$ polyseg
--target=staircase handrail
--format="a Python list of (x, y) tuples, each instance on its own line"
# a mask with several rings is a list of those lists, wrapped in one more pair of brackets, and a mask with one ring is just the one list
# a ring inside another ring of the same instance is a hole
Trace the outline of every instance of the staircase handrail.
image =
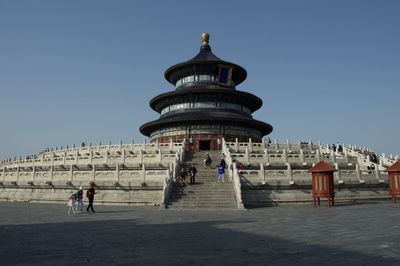
[(236, 167), (236, 165), (234, 162), (233, 167), (233, 180), (236, 197), (238, 209), (245, 209), (244, 205), (243, 204), (241, 192), (241, 185), (239, 173)]
[(224, 139), (222, 139), (222, 151), (225, 155), (225, 161), (228, 167), (229, 177), (231, 182), (233, 182), (234, 189), (236, 198), (237, 204), (238, 209), (245, 209), (244, 205), (243, 204), (241, 192), (241, 184), (239, 174), (236, 165), (236, 163), (232, 163), (232, 159), (229, 148), (228, 147)]
[(161, 206), (167, 207), (168, 200), (170, 196), (171, 190), (172, 192), (173, 176), (173, 169), (171, 169), (175, 166), (172, 164), (170, 164), (170, 168), (168, 172), (168, 176), (164, 178), (163, 185), (163, 190), (161, 200)]

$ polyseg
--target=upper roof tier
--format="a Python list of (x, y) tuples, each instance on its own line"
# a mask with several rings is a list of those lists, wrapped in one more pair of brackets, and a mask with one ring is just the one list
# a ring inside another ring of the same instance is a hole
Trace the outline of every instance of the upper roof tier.
[(200, 47), (200, 51), (196, 56), (189, 60), (172, 66), (166, 70), (164, 75), (167, 80), (168, 81), (175, 86), (177, 86), (177, 82), (187, 77), (193, 77), (200, 76), (200, 81), (202, 75), (207, 78), (206, 76), (211, 77), (213, 82), (218, 82), (218, 77), (220, 77), (221, 71), (221, 67), (225, 67), (229, 73), (232, 83), (228, 86), (233, 88), (237, 85), (243, 82), (247, 78), (247, 73), (245, 69), (240, 66), (230, 62), (225, 61), (219, 58), (212, 53), (210, 45), (208, 44), (209, 38), (209, 33), (202, 33), (202, 46)]

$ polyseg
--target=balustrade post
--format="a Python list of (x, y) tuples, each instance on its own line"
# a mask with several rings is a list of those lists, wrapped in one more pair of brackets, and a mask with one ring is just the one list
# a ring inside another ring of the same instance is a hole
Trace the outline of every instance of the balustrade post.
[(264, 159), (268, 164), (269, 162), (269, 157), (268, 150), (266, 147), (264, 150)]
[(125, 148), (123, 151), (122, 149), (122, 153), (123, 161), (122, 159), (123, 164), (125, 164), (126, 158), (126, 153)]
[(173, 141), (171, 136), (169, 144), (169, 148), (172, 152), (173, 148)]
[(316, 151), (316, 155), (318, 163), (320, 160), (321, 162), (321, 157), (320, 150), (318, 149)]
[(33, 166), (32, 173), (32, 181), (35, 181), (36, 170), (36, 166)]
[(235, 152), (238, 152), (239, 150), (239, 145), (238, 138), (235, 138)]
[(96, 173), (95, 165), (92, 164), (92, 175), (93, 181), (95, 181), (95, 177)]
[(17, 174), (16, 172), (17, 178), (17, 183), (19, 181), (20, 169), (21, 168), (17, 166)]
[(70, 181), (72, 184), (73, 180), (73, 166), (75, 165), (71, 164), (70, 167), (69, 176), (70, 174)]
[(139, 153), (140, 159), (140, 163), (143, 164), (143, 151), (141, 148)]
[(274, 142), (276, 151), (280, 150), (279, 149), (279, 145), (276, 138), (275, 140), (274, 138)]
[(158, 155), (157, 153), (158, 159), (158, 163), (161, 164), (162, 162), (162, 158), (161, 149), (158, 148)]
[(290, 151), (291, 149), (291, 144), (289, 139), (287, 139), (287, 147)]
[(356, 165), (356, 171), (357, 179), (358, 179), (360, 183), (364, 183), (364, 180), (361, 179), (361, 173), (360, 168), (358, 162)]
[(54, 165), (50, 166), (50, 178), (51, 182), (53, 182), (54, 176), (53, 177), (54, 173), (54, 166), (52, 166)]
[(332, 158), (332, 162), (335, 163), (337, 162), (336, 158), (336, 154), (332, 149), (331, 154)]
[(119, 165), (117, 162), (116, 166), (115, 175), (116, 180), (117, 178), (117, 182), (119, 182)]
[(142, 164), (142, 178), (144, 184), (146, 181), (146, 169), (144, 164)]
[(300, 148), (300, 159), (302, 163), (305, 163), (305, 160), (303, 148)]
[(245, 160), (247, 165), (250, 164), (250, 160), (249, 151), (247, 147), (245, 150)]
[(284, 162), (287, 163), (288, 162), (288, 158), (287, 154), (286, 149), (283, 149), (283, 154)]
[(292, 185), (294, 184), (293, 178), (293, 174), (291, 165), (290, 163), (286, 163), (287, 167), (287, 177), (289, 180), (289, 184)]
[(339, 165), (338, 163), (334, 163), (335, 169), (338, 171), (334, 172), (334, 176), (335, 174), (337, 178), (339, 184), (342, 184), (343, 182), (342, 178), (341, 177), (341, 170), (339, 169)]
[(262, 162), (260, 165), (260, 172), (259, 176), (260, 176), (262, 180), (262, 184), (265, 185), (266, 183), (265, 174), (264, 165)]
[(79, 152), (78, 149), (75, 153), (75, 157), (76, 155), (75, 159), (75, 163), (78, 164), (78, 160)]
[(266, 141), (263, 137), (262, 142), (262, 147), (264, 150), (267, 146)]
[(375, 174), (376, 178), (380, 184), (382, 181), (380, 175), (379, 166), (374, 164), (375, 168)]
[(249, 138), (248, 149), (249, 147), (249, 152), (252, 152), (253, 151), (253, 147), (252, 140), (253, 139)]

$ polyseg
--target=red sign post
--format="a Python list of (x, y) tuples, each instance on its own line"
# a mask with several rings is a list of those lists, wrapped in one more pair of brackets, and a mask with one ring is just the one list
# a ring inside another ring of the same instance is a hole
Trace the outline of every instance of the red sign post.
[(386, 169), (385, 171), (388, 172), (390, 185), (390, 193), (392, 198), (392, 202), (395, 203), (396, 203), (396, 195), (400, 195), (400, 161), (396, 161), (396, 162)]
[(334, 185), (333, 174), (336, 169), (332, 166), (328, 164), (323, 161), (321, 161), (309, 170), (312, 175), (312, 189), (314, 206), (318, 206), (316, 204), (317, 202), (320, 207), (320, 197), (328, 197), (328, 206), (334, 206)]

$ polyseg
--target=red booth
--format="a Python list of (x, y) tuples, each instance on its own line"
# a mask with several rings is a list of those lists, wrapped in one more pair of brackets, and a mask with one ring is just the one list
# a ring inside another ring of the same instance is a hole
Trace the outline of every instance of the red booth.
[(390, 185), (390, 193), (392, 198), (392, 202), (395, 203), (396, 203), (396, 195), (400, 195), (400, 161), (396, 161), (396, 162), (386, 169), (385, 171), (388, 172)]
[(328, 206), (334, 206), (334, 183), (333, 174), (336, 170), (333, 166), (328, 164), (323, 161), (321, 161), (309, 170), (312, 175), (312, 189), (314, 206), (316, 206), (317, 201), (320, 207), (320, 197), (328, 197)]

